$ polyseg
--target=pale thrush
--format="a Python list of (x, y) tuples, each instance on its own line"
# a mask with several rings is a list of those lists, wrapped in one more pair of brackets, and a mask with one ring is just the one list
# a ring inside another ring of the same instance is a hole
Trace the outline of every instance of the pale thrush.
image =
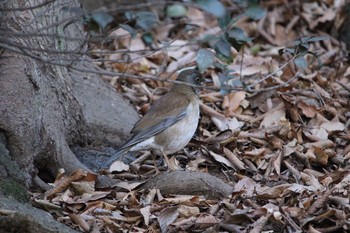
[[(199, 100), (196, 89), (195, 87), (185, 84), (175, 83), (169, 91), (151, 106), (151, 107), (147, 112), (135, 125), (131, 131), (132, 137), (118, 148), (117, 152), (105, 163), (106, 166), (110, 164), (128, 151), (135, 151), (151, 149), (161, 151), (168, 163), (166, 155), (174, 153), (184, 148), (192, 138), (196, 130), (199, 119)], [(204, 81), (204, 79), (198, 71), (192, 69), (182, 71), (175, 80), (194, 85), (201, 85)]]

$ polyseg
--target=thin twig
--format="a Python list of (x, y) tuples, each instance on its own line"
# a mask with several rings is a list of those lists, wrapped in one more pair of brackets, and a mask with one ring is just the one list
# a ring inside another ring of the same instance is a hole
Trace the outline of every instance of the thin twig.
[(0, 8), (0, 12), (3, 11), (21, 11), (32, 10), (38, 8), (43, 7), (55, 1), (56, 0), (47, 0), (49, 1), (33, 6), (29, 7), (13, 8)]
[(251, 88), (264, 81), (276, 74), (278, 72), (282, 70), (288, 65), (294, 61), (295, 57), (294, 55), (293, 58), (286, 63), (284, 64), (280, 67), (271, 73), (267, 75), (263, 78), (248, 86), (248, 88)]
[(295, 74), (295, 76), (284, 83), (283, 83), (279, 85), (266, 88), (259, 89), (259, 90), (253, 91), (251, 92), (257, 93), (265, 91), (268, 91), (278, 89), (284, 87), (286, 87), (292, 82), (299, 78), (300, 78), (300, 74), (299, 72)]
[(350, 88), (348, 87), (344, 84), (337, 80), (335, 82), (340, 85), (340, 86), (346, 90), (350, 93)]

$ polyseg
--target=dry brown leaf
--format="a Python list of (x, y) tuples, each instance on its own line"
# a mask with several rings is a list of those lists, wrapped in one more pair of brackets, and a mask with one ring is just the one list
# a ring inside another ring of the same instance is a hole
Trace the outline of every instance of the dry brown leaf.
[(118, 160), (114, 162), (113, 163), (110, 167), (109, 170), (111, 173), (115, 171), (117, 172), (128, 171), (130, 167), (130, 166), (119, 160)]
[[(81, 169), (75, 171), (68, 176), (61, 179), (60, 180), (55, 187), (47, 191), (45, 194), (46, 197), (49, 197), (57, 193), (63, 192), (64, 191), (68, 188), (71, 183), (72, 182), (81, 180), (85, 177), (87, 177), (89, 173), (88, 172)], [(94, 177), (96, 180), (97, 176), (96, 176), (91, 176)]]
[(196, 158), (195, 160), (191, 160), (186, 166), (186, 169), (190, 171), (194, 171), (198, 170), (199, 165), (205, 162), (207, 160), (203, 158)]
[(176, 197), (172, 198), (164, 198), (163, 202), (164, 201), (165, 201), (172, 204), (179, 204), (188, 202), (192, 200), (195, 196), (189, 195), (177, 195)]
[(89, 232), (90, 230), (90, 225), (79, 215), (72, 213), (73, 214), (69, 214), (69, 217), (72, 221), (74, 223), (80, 227), (84, 232)]
[(245, 169), (245, 165), (236, 155), (236, 154), (231, 151), (225, 147), (224, 146), (223, 150), (226, 156), (226, 157), (232, 164), (237, 170), (243, 170)]
[(246, 192), (243, 194), (248, 197), (250, 197), (254, 196), (255, 190), (260, 188), (260, 185), (256, 183), (253, 179), (250, 178), (245, 176), (246, 177), (244, 177), (234, 185), (234, 191), (232, 192), (238, 192), (242, 191)]
[(212, 226), (219, 223), (219, 222), (213, 215), (207, 214), (201, 214), (197, 219), (195, 223), (198, 227), (200, 229), (204, 229), (208, 227)]
[(85, 193), (89, 193), (92, 194), (95, 190), (95, 181), (87, 182), (89, 181), (81, 181), (77, 182), (73, 182), (71, 183), (71, 187), (73, 190), (77, 195), (81, 195)]
[(273, 199), (281, 197), (289, 193), (289, 192), (288, 188), (292, 185), (288, 184), (283, 184), (279, 185), (271, 187), (261, 187), (256, 190), (257, 194), (257, 195), (259, 198), (268, 199)]
[(244, 152), (244, 158), (248, 158), (253, 161), (254, 161), (258, 164), (259, 164), (261, 160), (264, 156), (266, 152), (266, 149), (264, 148), (256, 148), (256, 149), (249, 151)]
[(241, 128), (244, 124), (244, 123), (239, 121), (235, 118), (229, 118), (224, 116), (208, 106), (201, 104), (201, 107), (204, 112), (210, 116), (213, 122), (220, 131), (224, 131), (228, 129), (233, 130), (235, 130)]
[(95, 201), (104, 198), (112, 192), (110, 191), (105, 192), (101, 191), (96, 191), (92, 193), (87, 193), (83, 194), (80, 198), (76, 198), (75, 200), (70, 200), (72, 201), (66, 203), (72, 204), (77, 203), (86, 203), (90, 201)]
[(242, 91), (240, 91), (233, 93), (229, 93), (228, 95), (224, 96), (224, 99), (222, 104), (222, 108), (225, 109), (226, 109), (225, 114), (227, 116), (233, 117), (234, 115), (234, 114), (239, 107), (241, 103), (246, 97), (246, 92)]
[(149, 205), (153, 203), (156, 196), (159, 190), (157, 189), (151, 189), (149, 190), (148, 190), (147, 194), (144, 195), (141, 202), (144, 205)]
[(178, 207), (176, 206), (172, 207), (165, 208), (164, 210), (161, 211), (161, 212), (157, 217), (161, 230), (162, 233), (167, 231), (168, 226), (173, 223), (174, 223), (177, 218), (179, 215), (178, 210), (177, 212)]
[(197, 216), (200, 212), (200, 211), (198, 207), (193, 207), (184, 205), (180, 205), (178, 209), (178, 212), (181, 218), (182, 217), (188, 218), (193, 216), (193, 217)]
[(145, 181), (141, 182), (135, 182), (131, 183), (127, 182), (120, 182), (114, 185), (115, 186), (122, 188), (123, 188), (129, 191), (133, 190), (145, 182)]
[(222, 156), (211, 151), (209, 152), (212, 157), (218, 162), (223, 164), (231, 168), (235, 168), (234, 166), (229, 160)]
[(329, 132), (336, 131), (341, 131), (345, 130), (345, 126), (344, 124), (340, 122), (336, 122), (330, 121), (331, 122), (326, 122), (320, 125), (323, 128)]
[(59, 211), (61, 210), (61, 206), (58, 205), (53, 203), (48, 200), (34, 199), (35, 200), (31, 200), (33, 201), (33, 205), (41, 209), (45, 210), (49, 212), (54, 211)]
[(322, 189), (322, 185), (319, 182), (315, 177), (315, 176), (311, 174), (309, 175), (303, 172), (301, 172), (301, 176), (305, 183), (311, 186), (316, 190), (320, 190)]
[(146, 206), (140, 209), (141, 216), (142, 215), (146, 226), (149, 226), (150, 217), (151, 215), (151, 211), (150, 213), (151, 208), (150, 206)]
[(274, 126), (280, 125), (281, 120), (284, 120), (285, 118), (286, 113), (285, 112), (285, 108), (282, 108), (278, 107), (278, 108), (270, 110), (266, 113), (260, 125), (260, 128), (268, 128)]
[(290, 215), (290, 216), (295, 218), (300, 217), (301, 217), (304, 212), (304, 210), (298, 207), (283, 207), (284, 211)]
[(315, 117), (315, 116), (318, 112), (317, 108), (313, 105), (310, 105), (306, 103), (303, 101), (299, 101), (297, 104), (298, 108), (300, 108), (305, 116), (311, 118)]
[(212, 119), (213, 122), (220, 131), (224, 131), (228, 129), (232, 130), (236, 130), (241, 128), (244, 124), (244, 123), (239, 121), (235, 118), (229, 118), (222, 116), (213, 116)]
[(322, 149), (318, 147), (313, 147), (314, 154), (316, 155), (316, 161), (321, 164), (323, 165), (327, 165), (328, 161), (328, 154)]
[(273, 213), (267, 213), (267, 215), (266, 216), (262, 216), (256, 221), (252, 224), (253, 228), (254, 229), (250, 230), (250, 233), (258, 233), (262, 232), (263, 229), (266, 224), (268, 219), (271, 215)]

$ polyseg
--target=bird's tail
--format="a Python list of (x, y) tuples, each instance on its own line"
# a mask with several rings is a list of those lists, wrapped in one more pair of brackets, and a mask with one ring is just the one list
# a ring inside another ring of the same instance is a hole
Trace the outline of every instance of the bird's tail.
[(113, 162), (117, 160), (123, 155), (131, 148), (129, 147), (123, 147), (121, 148), (112, 155), (112, 157), (107, 160), (103, 165), (103, 167), (107, 167)]

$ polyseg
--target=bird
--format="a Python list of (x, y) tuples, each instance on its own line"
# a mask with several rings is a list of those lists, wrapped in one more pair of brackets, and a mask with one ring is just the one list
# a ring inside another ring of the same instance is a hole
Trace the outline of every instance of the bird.
[(136, 122), (131, 132), (132, 136), (123, 144), (115, 152), (104, 165), (107, 167), (126, 153), (130, 151), (138, 151), (145, 150), (160, 151), (169, 167), (169, 162), (167, 155), (172, 154), (184, 148), (189, 142), (193, 136), (197, 128), (200, 114), (199, 105), (198, 87), (204, 83), (205, 79), (196, 69), (188, 69), (180, 72), (176, 80), (181, 82), (175, 82), (169, 91), (154, 103), (142, 118)]

